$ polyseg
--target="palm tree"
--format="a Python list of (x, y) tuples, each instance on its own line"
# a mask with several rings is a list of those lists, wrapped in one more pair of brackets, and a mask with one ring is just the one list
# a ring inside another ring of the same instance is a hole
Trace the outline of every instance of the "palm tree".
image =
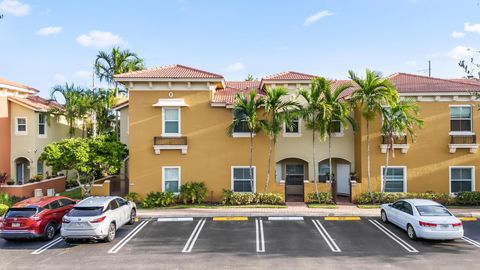
[(316, 195), (320, 204), (320, 199), (318, 187), (317, 165), (316, 162), (316, 132), (320, 130), (319, 121), (322, 103), (322, 80), (319, 78), (312, 79), (310, 91), (304, 89), (300, 89), (297, 94), (302, 97), (306, 103), (299, 112), (300, 115), (306, 124), (306, 128), (312, 130), (312, 152), (313, 166), (315, 189)]
[(248, 131), (250, 140), (250, 157), (249, 161), (250, 179), (251, 188), (252, 192), (254, 191), (253, 174), (253, 135), (261, 131), (263, 125), (264, 127), (263, 121), (258, 118), (257, 110), (263, 106), (263, 99), (257, 97), (256, 91), (252, 88), (248, 96), (237, 93), (234, 99), (233, 110), (233, 119), (232, 123), (228, 126), (228, 133), (231, 137), (235, 133), (235, 129), (243, 125), (246, 130)]
[[(329, 172), (330, 190), (332, 191), (332, 179), (333, 181), (332, 168), (331, 143), (332, 134), (336, 128), (336, 124), (339, 123), (345, 127), (352, 126), (355, 130), (355, 124), (353, 119), (350, 115), (351, 110), (350, 105), (343, 97), (345, 96), (345, 91), (351, 87), (351, 84), (341, 84), (332, 91), (331, 87), (331, 83), (332, 82), (320, 77), (320, 88), (322, 92), (322, 96), (320, 110), (320, 119), (319, 124), (320, 136), (323, 138), (328, 137)], [(332, 198), (335, 200), (334, 194), (332, 193)]]
[(100, 81), (106, 81), (110, 85), (114, 84), (115, 88), (115, 96), (119, 95), (118, 94), (118, 83), (113, 80), (114, 75), (133, 71), (142, 70), (145, 68), (143, 59), (138, 57), (138, 55), (128, 50), (120, 50), (119, 47), (114, 47), (110, 53), (100, 51), (97, 56), (95, 62), (95, 74), (99, 77)]
[(86, 100), (83, 89), (79, 87), (74, 86), (74, 84), (69, 85), (65, 83), (65, 86), (58, 85), (53, 87), (51, 94), (51, 99), (59, 103), (56, 94), (60, 94), (63, 98), (65, 102), (62, 109), (58, 108), (53, 108), (48, 112), (55, 115), (64, 115), (67, 121), (69, 128), (69, 137), (75, 136), (75, 124), (76, 120), (81, 119), (85, 119), (89, 104)]
[(269, 184), (271, 170), (270, 170), (272, 151), (273, 148), (276, 144), (278, 136), (282, 130), (284, 124), (290, 125), (292, 121), (292, 116), (299, 107), (297, 102), (287, 99), (288, 94), (286, 89), (281, 87), (278, 87), (271, 89), (267, 87), (265, 91), (266, 95), (263, 105), (268, 118), (264, 123), (263, 129), (265, 130), (270, 140), (267, 167), (267, 174), (264, 189), (264, 193), (266, 192)]
[(366, 130), (367, 152), (367, 168), (368, 192), (372, 193), (371, 186), (370, 145), (370, 135), (369, 124), (382, 110), (382, 105), (391, 105), (398, 102), (398, 94), (393, 84), (388, 78), (383, 78), (381, 74), (367, 69), (366, 72), (365, 78), (358, 77), (353, 71), (349, 70), (349, 78), (356, 84), (356, 88), (351, 97), (351, 101), (354, 106), (359, 106), (363, 116), (366, 120)]
[(416, 136), (414, 128), (417, 127), (423, 127), (423, 121), (418, 117), (419, 113), (419, 106), (412, 100), (404, 100), (390, 107), (382, 107), (382, 114), (383, 119), (382, 126), (382, 134), (385, 138), (387, 146), (385, 166), (383, 171), (382, 184), (382, 192), (385, 192), (386, 183), (386, 179), (388, 171), (390, 150), (392, 152), (392, 157), (395, 157), (393, 146), (395, 138), (405, 135), (406, 137), (410, 136), (414, 141)]

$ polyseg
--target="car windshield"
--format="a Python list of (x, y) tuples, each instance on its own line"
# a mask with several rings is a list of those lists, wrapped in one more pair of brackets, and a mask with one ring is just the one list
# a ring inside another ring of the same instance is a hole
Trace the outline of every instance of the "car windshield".
[(68, 216), (73, 217), (86, 217), (97, 216), (102, 214), (103, 207), (74, 207), (68, 214)]
[(418, 211), (421, 216), (451, 216), (451, 215), (448, 210), (444, 207), (439, 205), (429, 205), (425, 206), (416, 206), (416, 207)]
[(10, 208), (7, 212), (5, 216), (7, 218), (28, 218), (36, 214), (37, 213), (37, 209), (35, 208)]

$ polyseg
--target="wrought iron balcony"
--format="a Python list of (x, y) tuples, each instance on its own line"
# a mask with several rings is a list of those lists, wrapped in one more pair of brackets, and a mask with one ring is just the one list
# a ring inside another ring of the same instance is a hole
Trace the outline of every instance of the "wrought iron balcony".
[(470, 153), (476, 153), (478, 148), (478, 145), (476, 141), (476, 134), (450, 134), (449, 151), (451, 153), (455, 153), (457, 148), (465, 148), (470, 150)]
[(380, 144), (381, 153), (386, 153), (389, 147), (393, 147), (393, 149), (400, 149), (403, 154), (407, 153), (409, 148), (408, 140), (407, 135), (403, 135), (395, 136), (393, 138), (393, 146), (390, 146), (391, 142), (391, 138), (387, 137), (389, 136), (382, 135), (381, 138), (381, 146)]

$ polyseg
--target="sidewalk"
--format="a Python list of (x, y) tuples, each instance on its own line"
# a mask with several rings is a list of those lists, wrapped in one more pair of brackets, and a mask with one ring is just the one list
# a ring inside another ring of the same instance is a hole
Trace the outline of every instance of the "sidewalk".
[[(242, 216), (253, 217), (276, 216), (359, 216), (372, 217), (380, 215), (380, 209), (363, 209), (359, 208), (355, 205), (337, 205), (337, 209), (308, 208), (305, 204), (300, 204), (296, 205), (290, 206), (286, 208), (221, 208), (209, 209), (201, 208), (179, 209), (163, 209), (159, 208), (155, 209), (139, 209), (136, 215), (140, 218), (174, 217), (204, 217), (227, 216)], [(455, 216), (464, 217), (475, 217), (480, 218), (480, 208), (452, 208), (454, 209), (449, 209)]]

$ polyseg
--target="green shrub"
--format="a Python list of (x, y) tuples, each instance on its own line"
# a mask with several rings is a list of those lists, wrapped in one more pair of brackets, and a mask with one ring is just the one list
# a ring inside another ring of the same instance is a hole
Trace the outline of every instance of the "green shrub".
[(184, 204), (190, 203), (195, 204), (201, 204), (205, 199), (207, 195), (207, 188), (204, 182), (188, 182), (180, 186), (180, 197)]
[(9, 208), (9, 206), (5, 204), (0, 204), (0, 216), (3, 216)]
[(283, 203), (283, 198), (281, 194), (275, 193), (236, 193), (231, 190), (224, 189), (222, 196), (222, 204), (227, 205), (239, 205), (262, 204), (269, 204), (274, 205)]
[(462, 205), (473, 205), (477, 206), (480, 205), (480, 192), (479, 191), (475, 191), (471, 192), (459, 192), (455, 198), (455, 204)]
[(318, 197), (320, 198), (317, 198), (317, 195), (315, 191), (307, 194), (307, 196), (308, 202), (312, 203), (329, 204), (333, 204), (333, 200), (331, 194), (328, 192), (319, 192)]
[(176, 203), (177, 198), (174, 193), (168, 192), (152, 192), (148, 194), (141, 205), (145, 208), (164, 207), (172, 205)]
[(0, 204), (3, 205), (11, 206), (12, 204), (12, 200), (8, 194), (4, 192), (0, 192)]
[(448, 194), (444, 193), (434, 193), (430, 192), (422, 193), (411, 193), (377, 192), (364, 192), (357, 198), (356, 203), (359, 204), (377, 204), (392, 203), (400, 199), (414, 199), (412, 198), (421, 199), (427, 199), (432, 200), (445, 205), (455, 204), (455, 198), (451, 198)]
[(129, 192), (125, 197), (126, 200), (131, 201), (138, 205), (141, 205), (143, 201), (143, 199), (141, 195), (135, 192)]
[(41, 182), (39, 181), (43, 180), (43, 175), (39, 174), (36, 175), (31, 178), (36, 182)]

